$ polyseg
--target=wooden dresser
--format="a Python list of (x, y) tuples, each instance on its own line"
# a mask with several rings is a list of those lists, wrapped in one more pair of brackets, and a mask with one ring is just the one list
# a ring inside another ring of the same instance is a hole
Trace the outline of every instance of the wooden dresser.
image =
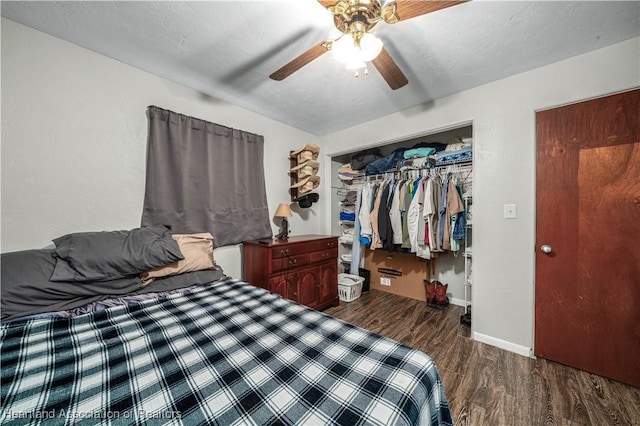
[(322, 235), (305, 235), (290, 237), (287, 241), (273, 240), (259, 240), (243, 242), (243, 279), (252, 284), (281, 295), (286, 298), (319, 310), (339, 304), (337, 278), (338, 280), (338, 244), (337, 237)]

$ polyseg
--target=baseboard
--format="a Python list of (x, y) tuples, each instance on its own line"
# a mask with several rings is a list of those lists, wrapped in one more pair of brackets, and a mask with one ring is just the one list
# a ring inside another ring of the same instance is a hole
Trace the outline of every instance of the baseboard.
[(472, 332), (472, 338), (477, 341), (491, 345), (526, 357), (532, 357), (532, 348), (527, 347), (493, 337), (476, 332)]
[(453, 305), (465, 307), (465, 301), (462, 299), (453, 298), (449, 298), (449, 303)]

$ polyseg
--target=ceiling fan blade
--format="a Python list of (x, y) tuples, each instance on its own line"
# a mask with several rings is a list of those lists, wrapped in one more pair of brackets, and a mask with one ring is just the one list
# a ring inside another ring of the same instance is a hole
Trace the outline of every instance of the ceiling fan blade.
[(300, 69), (301, 68), (328, 51), (326, 42), (322, 42), (303, 53), (276, 71), (269, 76), (273, 80), (281, 81)]
[(383, 47), (380, 53), (372, 62), (393, 91), (404, 86), (409, 82), (406, 77), (392, 58), (386, 49)]
[(470, 0), (451, 0), (447, 1), (431, 0), (397, 0), (396, 12), (400, 21), (404, 21), (419, 16), (469, 1)]

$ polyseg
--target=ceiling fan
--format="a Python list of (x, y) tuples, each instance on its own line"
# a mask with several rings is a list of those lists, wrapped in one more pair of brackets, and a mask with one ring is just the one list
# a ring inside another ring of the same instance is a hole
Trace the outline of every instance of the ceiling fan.
[(366, 63), (371, 62), (383, 77), (393, 91), (404, 86), (409, 82), (406, 77), (377, 37), (369, 32), (380, 21), (392, 24), (462, 3), (470, 0), (451, 0), (447, 1), (431, 0), (317, 0), (320, 4), (331, 12), (334, 18), (334, 25), (343, 34), (335, 40), (326, 40), (306, 51), (270, 75), (271, 79), (280, 81), (286, 78), (326, 52), (331, 51), (338, 60), (346, 64), (347, 68), (354, 71), (357, 78), (360, 72), (367, 73)]

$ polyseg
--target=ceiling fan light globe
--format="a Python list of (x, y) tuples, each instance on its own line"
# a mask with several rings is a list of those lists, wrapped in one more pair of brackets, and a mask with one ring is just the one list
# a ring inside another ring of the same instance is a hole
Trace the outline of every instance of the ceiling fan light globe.
[(331, 48), (331, 52), (334, 58), (338, 61), (345, 64), (349, 62), (352, 59), (355, 48), (354, 43), (352, 37), (347, 34), (334, 42)]
[(360, 49), (362, 53), (362, 57), (365, 62), (369, 62), (376, 58), (380, 53), (382, 49), (383, 45), (381, 40), (370, 33), (366, 33), (360, 40)]

